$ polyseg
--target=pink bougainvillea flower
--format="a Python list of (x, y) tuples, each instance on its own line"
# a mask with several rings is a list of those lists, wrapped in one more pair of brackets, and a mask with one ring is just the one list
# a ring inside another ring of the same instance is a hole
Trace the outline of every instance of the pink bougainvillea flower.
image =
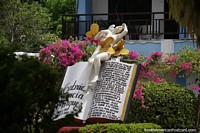
[(153, 80), (154, 82), (158, 82), (159, 83), (164, 81), (164, 79), (155, 77)]
[(144, 104), (144, 96), (141, 96), (141, 100), (142, 108), (150, 108)]
[(68, 57), (73, 60), (74, 59), (74, 55), (72, 54)]
[(192, 88), (192, 90), (199, 91), (200, 91), (200, 85), (194, 85)]
[(62, 45), (66, 45), (70, 44), (70, 41), (68, 40), (62, 40)]
[(75, 55), (77, 59), (83, 58), (82, 57), (82, 51), (80, 50), (76, 52), (75, 51)]
[(173, 55), (169, 55), (169, 56), (165, 58), (166, 63), (175, 63), (178, 57), (179, 56)]
[(134, 92), (133, 98), (140, 98), (142, 95), (142, 89), (136, 89)]
[(191, 63), (183, 62), (181, 65), (182, 70), (191, 70), (192, 68), (193, 67), (189, 64)]
[(163, 53), (161, 52), (160, 52), (156, 51), (158, 52), (153, 52), (152, 55), (159, 57), (161, 57)]
[(136, 59), (139, 55), (140, 57), (140, 55), (133, 51), (131, 51), (128, 55), (131, 59)]
[(133, 96), (134, 99), (141, 99), (141, 102), (142, 108), (147, 108), (149, 107), (145, 106), (144, 101), (144, 97), (142, 92), (143, 88), (143, 86), (142, 85), (137, 83), (137, 87), (139, 87), (139, 89), (136, 89)]
[(98, 44), (100, 42), (100, 38), (99, 38), (96, 40), (92, 38), (89, 40), (91, 44)]
[(143, 88), (142, 84), (141, 84), (138, 82), (137, 81), (136, 88), (139, 89), (143, 90)]
[(147, 65), (147, 63), (146, 62), (142, 62), (141, 65), (141, 67), (145, 68)]
[(161, 52), (153, 52), (150, 57), (147, 58), (147, 61), (157, 61), (162, 58), (162, 54), (164, 53)]
[(150, 77), (153, 76), (151, 77), (155, 76), (155, 72), (153, 71), (147, 71), (144, 75), (144, 76), (149, 77)]
[(78, 45), (73, 45), (75, 46), (71, 47), (71, 49), (70, 49), (72, 53), (74, 53), (78, 51), (79, 47)]
[(96, 40), (92, 38), (84, 37), (83, 39), (90, 42), (92, 44), (98, 44), (100, 42), (101, 38), (99, 38)]

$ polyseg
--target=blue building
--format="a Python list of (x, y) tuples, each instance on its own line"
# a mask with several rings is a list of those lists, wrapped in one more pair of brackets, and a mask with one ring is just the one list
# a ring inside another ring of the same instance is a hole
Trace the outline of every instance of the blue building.
[(169, 18), (169, 8), (166, 0), (119, 0), (77, 0), (77, 14), (73, 15), (63, 15), (63, 38), (67, 38), (72, 35), (73, 36), (77, 36), (81, 39), (89, 29), (92, 23), (98, 23), (101, 29), (107, 29), (109, 25), (113, 24), (120, 25), (123, 23), (126, 23), (128, 27), (128, 33), (126, 37), (125, 36), (126, 43), (125, 47), (131, 51), (133, 50), (141, 54), (148, 55), (152, 52), (156, 51), (167, 52), (177, 52), (181, 48), (182, 48), (186, 45), (193, 47), (196, 47), (196, 43), (195, 40), (192, 40), (186, 29), (184, 29), (178, 25), (175, 20)]

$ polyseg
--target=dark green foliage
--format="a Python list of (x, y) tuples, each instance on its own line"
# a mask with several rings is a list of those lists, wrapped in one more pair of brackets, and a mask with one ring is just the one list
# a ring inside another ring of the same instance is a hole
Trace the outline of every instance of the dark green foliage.
[[(36, 59), (24, 56), (18, 61), (13, 53), (14, 49), (12, 51), (8, 48), (3, 47), (1, 43), (0, 48), (0, 98), (1, 96), (0, 105), (1, 105), (0, 112), (1, 115), (0, 120), (0, 133), (9, 133), (13, 132), (18, 133), (25, 133), (32, 130), (36, 133), (40, 132), (39, 131), (39, 126), (44, 126), (40, 128), (45, 128), (44, 122), (46, 124), (50, 123), (55, 104), (59, 102), (58, 99), (60, 92), (59, 85), (60, 87), (60, 81), (57, 79), (60, 79), (54, 71), (47, 65), (40, 62)], [(67, 98), (65, 94), (65, 100)]]
[(25, 3), (25, 2), (29, 3), (38, 2), (40, 4), (41, 4), (45, 5), (48, 0), (19, 0), (22, 2), (20, 3)]
[(76, 12), (76, 0), (48, 0), (46, 4), (46, 6), (50, 11), (53, 15), (52, 16), (53, 20), (58, 20), (60, 18), (61, 14), (66, 14), (64, 13), (71, 14), (75, 14)]
[(161, 130), (156, 132), (159, 133), (163, 133), (162, 128), (158, 125), (150, 123), (145, 123), (129, 124), (121, 124), (112, 123), (108, 124), (98, 124), (88, 125), (84, 127), (79, 130), (80, 133), (145, 133), (143, 132), (148, 133), (152, 132), (147, 130), (151, 129), (158, 129), (158, 130), (160, 129)]
[(179, 128), (194, 128), (195, 120), (196, 98), (195, 98), (193, 93), (185, 88), (173, 84), (163, 83), (145, 82), (141, 84), (144, 86), (143, 95), (144, 93), (145, 104), (148, 108), (143, 108), (141, 107), (141, 103), (139, 99), (135, 100), (134, 98), (132, 101), (132, 106), (129, 113), (128, 122), (137, 122), (135, 123), (144, 122), (150, 122), (158, 124), (167, 129), (174, 128), (178, 129)]

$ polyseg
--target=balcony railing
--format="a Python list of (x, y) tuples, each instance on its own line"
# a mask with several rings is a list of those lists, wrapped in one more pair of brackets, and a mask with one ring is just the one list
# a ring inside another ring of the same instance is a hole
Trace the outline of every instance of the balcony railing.
[(169, 18), (169, 14), (165, 12), (148, 12), (150, 13), (144, 12), (146, 13), (119, 13), (97, 14), (81, 14), (71, 15), (73, 14), (62, 15), (62, 38), (69, 38), (69, 36), (77, 37), (79, 38), (85, 36), (85, 33), (90, 30), (90, 25), (93, 23), (98, 23), (101, 29), (99, 30), (106, 29), (112, 24), (119, 25), (121, 25), (122, 23), (126, 23), (128, 28), (128, 33), (126, 37), (124, 37), (128, 40), (137, 40), (142, 39), (146, 40), (155, 39), (190, 39), (188, 31), (185, 29), (180, 28), (180, 26), (172, 19), (166, 19), (164, 18)]

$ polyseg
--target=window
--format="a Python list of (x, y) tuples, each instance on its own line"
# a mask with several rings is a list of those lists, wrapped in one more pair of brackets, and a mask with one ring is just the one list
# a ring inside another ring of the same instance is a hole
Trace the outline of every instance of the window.
[[(152, 9), (152, 0), (109, 0), (109, 13), (148, 13), (146, 12), (150, 13)], [(137, 21), (131, 22), (138, 25), (143, 25), (145, 23), (146, 25), (145, 19), (151, 19), (151, 15), (149, 14), (145, 14), (143, 15), (139, 14), (137, 15), (127, 15), (122, 18), (122, 16), (118, 15), (114, 16), (110, 16), (109, 19), (112, 20), (131, 20), (129, 21), (138, 19), (137, 20)], [(139, 20), (143, 20), (143, 22), (137, 22)]]

